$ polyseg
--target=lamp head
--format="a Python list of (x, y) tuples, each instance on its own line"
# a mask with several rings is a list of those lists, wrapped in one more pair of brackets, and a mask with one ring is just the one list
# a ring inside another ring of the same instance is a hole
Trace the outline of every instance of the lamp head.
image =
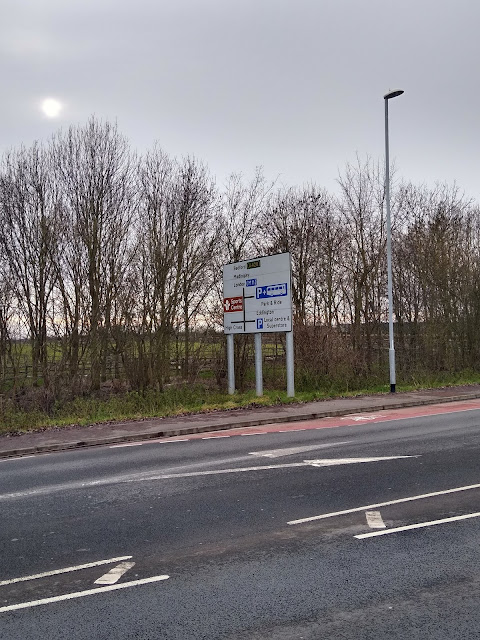
[(385, 94), (384, 97), (385, 100), (390, 100), (388, 99), (394, 98), (403, 94), (405, 90), (397, 89), (396, 90), (392, 90)]

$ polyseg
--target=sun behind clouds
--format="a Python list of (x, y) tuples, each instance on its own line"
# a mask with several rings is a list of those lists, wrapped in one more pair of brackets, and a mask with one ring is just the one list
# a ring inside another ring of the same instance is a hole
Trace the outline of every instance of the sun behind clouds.
[(55, 98), (45, 98), (41, 103), (41, 109), (45, 116), (49, 118), (55, 118), (59, 116), (63, 108), (63, 104)]

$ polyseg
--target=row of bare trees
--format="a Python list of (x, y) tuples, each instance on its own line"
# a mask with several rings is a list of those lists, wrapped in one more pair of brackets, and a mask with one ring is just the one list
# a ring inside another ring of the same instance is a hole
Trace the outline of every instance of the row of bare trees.
[[(0, 167), (0, 373), (4, 387), (32, 383), (56, 390), (63, 387), (98, 389), (105, 378), (125, 378), (132, 389), (163, 388), (170, 375), (174, 349), (182, 380), (193, 380), (200, 335), (213, 335), (221, 329), (221, 265), (246, 258), (286, 251), (291, 251), (298, 368), (318, 383), (331, 377), (352, 381), (381, 373), (386, 367), (386, 236), (383, 169), (370, 158), (346, 165), (338, 180), (339, 192), (333, 195), (315, 185), (287, 189), (267, 181), (259, 169), (249, 181), (235, 174), (222, 187), (216, 185), (205, 164), (195, 158), (173, 159), (158, 146), (138, 158), (115, 125), (92, 119), (85, 125), (58, 132), (47, 144), (13, 150), (3, 155)], [(393, 195), (394, 298), (398, 360), (404, 377), (419, 371), (455, 371), (480, 367), (480, 287), (480, 230), (478, 205), (467, 200), (456, 186), (437, 185), (433, 188), (404, 183), (397, 185)], [(238, 361), (247, 363), (248, 339), (237, 340)]]

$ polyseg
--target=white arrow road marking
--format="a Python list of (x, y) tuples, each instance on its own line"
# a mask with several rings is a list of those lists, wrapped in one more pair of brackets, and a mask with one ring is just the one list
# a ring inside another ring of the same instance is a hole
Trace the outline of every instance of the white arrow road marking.
[(90, 568), (107, 564), (110, 564), (121, 561), (131, 559), (131, 555), (128, 556), (120, 557), (88, 563), (50, 571), (28, 576), (25, 576), (8, 580), (0, 581), (0, 586), (4, 586), (20, 582), (28, 581), (51, 576)]
[(28, 608), (51, 603), (74, 599), (91, 595), (113, 591), (156, 582), (166, 580), (170, 577), (167, 575), (161, 575), (144, 579), (96, 588), (79, 592), (70, 593), (38, 600), (0, 607), (0, 613)]
[(287, 468), (308, 466), (308, 462), (300, 462), (296, 463), (287, 463), (276, 465), (271, 465), (248, 467), (231, 468), (225, 469), (203, 471), (172, 474), (166, 474), (143, 478), (129, 480), (128, 482), (151, 480), (156, 480), (191, 477), (215, 475), (241, 473), (245, 472)]
[(464, 520), (472, 518), (480, 517), (480, 512), (476, 512), (459, 516), (452, 517), (426, 522), (403, 526), (395, 528), (371, 532), (364, 534), (355, 535), (354, 537), (358, 539), (362, 539), (384, 535), (404, 531), (434, 526), (441, 524)]
[(385, 529), (386, 527), (379, 511), (366, 511), (365, 514), (368, 526), (372, 529)]
[(333, 447), (339, 445), (347, 444), (352, 441), (344, 441), (342, 442), (331, 443), (325, 444), (320, 444), (277, 449), (264, 451), (250, 452), (249, 455), (261, 457), (275, 458), (280, 457), (287, 456), (314, 450)]
[(364, 458), (327, 459), (311, 460), (304, 460), (303, 462), (239, 468), (235, 468), (179, 473), (169, 473), (154, 475), (146, 475), (140, 474), (132, 476), (122, 476), (86, 482), (76, 482), (12, 493), (0, 494), (0, 501), (42, 495), (71, 490), (105, 486), (124, 483), (154, 481), (169, 479), (240, 473), (245, 472), (294, 467), (312, 466), (317, 467), (334, 466), (338, 465), (389, 460), (419, 456), (395, 456), (393, 457)]
[(159, 480), (163, 479), (180, 478), (201, 476), (226, 474), (286, 468), (302, 467), (306, 466), (321, 467), (334, 466), (346, 464), (373, 462), (406, 458), (413, 458), (421, 456), (394, 456), (392, 457), (360, 458), (330, 459), (303, 460), (303, 462), (249, 467), (245, 467), (204, 471), (173, 474), (167, 474), (129, 480), (130, 481)]
[(373, 462), (384, 461), (408, 458), (415, 458), (421, 456), (391, 456), (389, 457), (379, 457), (357, 458), (331, 459), (321, 459), (315, 460), (305, 461), (314, 466), (318, 467), (333, 466), (349, 464), (364, 463)]
[(94, 584), (100, 584), (109, 585), (114, 584), (130, 569), (135, 566), (135, 562), (123, 562), (114, 567), (108, 572), (96, 580), (95, 580)]

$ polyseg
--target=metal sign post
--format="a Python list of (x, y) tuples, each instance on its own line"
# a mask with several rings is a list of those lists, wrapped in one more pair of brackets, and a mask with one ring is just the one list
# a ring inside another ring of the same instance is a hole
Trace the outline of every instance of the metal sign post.
[(287, 386), (287, 396), (294, 397), (294, 389), (293, 329), (291, 290), (291, 257), (289, 253), (283, 253), (230, 264), (223, 266), (224, 308), (224, 331), (227, 335), (228, 381), (229, 393), (233, 394), (235, 390), (233, 356), (233, 336), (237, 333), (255, 333), (255, 358), (256, 392), (259, 397), (263, 394), (261, 333), (286, 332)]
[(255, 333), (255, 369), (256, 389), (256, 393), (257, 397), (263, 396), (263, 381), (262, 358), (262, 337), (261, 333)]
[(235, 392), (235, 382), (234, 359), (234, 338), (233, 334), (227, 334), (227, 358), (228, 380), (228, 393), (232, 396)]
[(294, 397), (295, 393), (294, 386), (294, 351), (293, 332), (293, 328), (291, 331), (286, 333), (286, 358), (287, 380), (287, 397)]

